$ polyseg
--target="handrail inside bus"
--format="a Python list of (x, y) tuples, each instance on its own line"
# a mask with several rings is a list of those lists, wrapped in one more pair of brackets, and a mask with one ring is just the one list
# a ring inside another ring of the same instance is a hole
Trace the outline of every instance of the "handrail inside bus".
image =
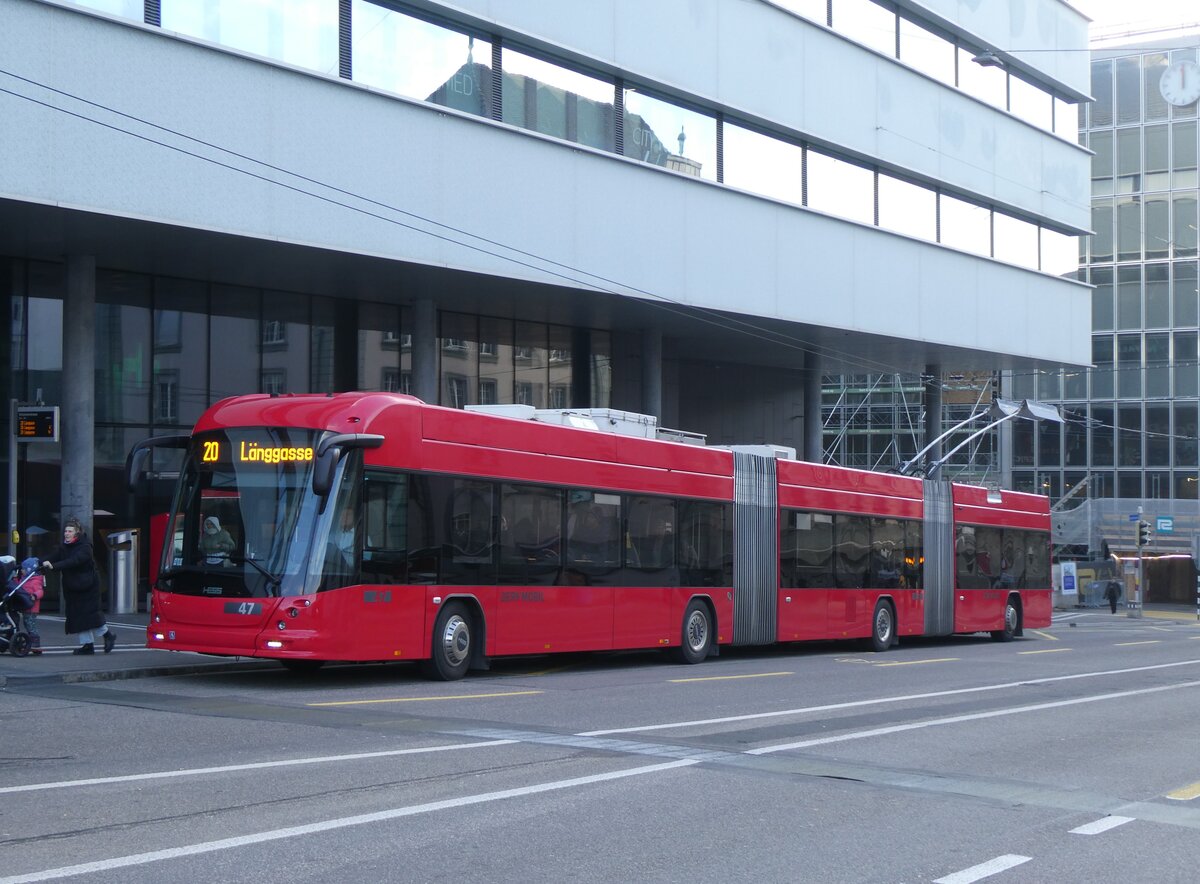
[(137, 480), (140, 476), (142, 464), (152, 448), (186, 448), (190, 441), (190, 435), (165, 435), (145, 439), (139, 442), (131, 449), (126, 461), (126, 471), (128, 488), (130, 492), (135, 492)]

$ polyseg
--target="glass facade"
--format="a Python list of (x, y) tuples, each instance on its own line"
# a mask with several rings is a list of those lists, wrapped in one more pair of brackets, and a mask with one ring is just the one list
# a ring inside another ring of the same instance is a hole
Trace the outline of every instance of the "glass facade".
[[(1118, 498), (1122, 506), (1145, 503), (1147, 513), (1168, 512), (1167, 500), (1196, 500), (1197, 432), (1197, 342), (1200, 311), (1197, 301), (1197, 214), (1196, 105), (1173, 107), (1162, 98), (1157, 84), (1168, 62), (1197, 58), (1197, 48), (1184, 45), (1179, 49), (1122, 55), (1118, 49), (1092, 61), (1092, 90), (1096, 100), (1083, 116), (1080, 140), (1094, 151), (1092, 189), (1095, 236), (1081, 245), (1081, 277), (1095, 286), (1092, 306), (1093, 366), (1086, 371), (1072, 370), (1037, 374), (1037, 387), (1060, 391), (1053, 399), (1062, 404), (1066, 426), (1041, 428), (1029, 449), (1013, 459), (1013, 487), (1030, 490), (1050, 484), (1065, 491), (1088, 475), (1087, 493), (1076, 500)], [(1130, 545), (1128, 528), (1098, 515), (1099, 534), (1117, 545)]]

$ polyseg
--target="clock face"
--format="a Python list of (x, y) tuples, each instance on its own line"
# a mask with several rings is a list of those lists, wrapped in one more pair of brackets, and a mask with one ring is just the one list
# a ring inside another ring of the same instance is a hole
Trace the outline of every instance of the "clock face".
[(1200, 97), (1200, 65), (1193, 61), (1186, 60), (1173, 63), (1164, 71), (1159, 84), (1161, 94), (1170, 104), (1182, 107), (1195, 103)]

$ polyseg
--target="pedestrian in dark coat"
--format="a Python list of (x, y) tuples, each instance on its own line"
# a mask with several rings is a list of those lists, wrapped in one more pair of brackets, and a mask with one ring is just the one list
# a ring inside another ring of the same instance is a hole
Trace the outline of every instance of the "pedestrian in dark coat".
[(1115, 581), (1108, 581), (1104, 595), (1110, 606), (1111, 612), (1115, 615), (1117, 608), (1117, 603), (1120, 596), (1121, 589), (1120, 584)]
[(49, 560), (42, 562), (42, 568), (47, 571), (60, 571), (62, 575), (62, 586), (66, 617), (65, 632), (78, 635), (79, 646), (73, 653), (86, 655), (94, 653), (95, 638), (103, 637), (104, 654), (110, 653), (115, 645), (115, 635), (108, 629), (101, 607), (100, 582), (93, 558), (92, 544), (76, 518), (72, 517), (65, 522), (62, 544)]

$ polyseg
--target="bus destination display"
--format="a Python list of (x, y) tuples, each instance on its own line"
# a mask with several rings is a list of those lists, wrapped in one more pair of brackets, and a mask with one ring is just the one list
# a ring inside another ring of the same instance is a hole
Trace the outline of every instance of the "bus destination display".
[[(282, 463), (311, 462), (314, 458), (314, 448), (310, 446), (294, 445), (264, 445), (257, 442), (241, 440), (236, 443), (228, 443), (229, 447), (234, 450), (236, 463), (260, 463), (273, 465)], [(203, 463), (215, 464), (223, 461), (222, 441), (206, 440), (201, 443), (201, 459)]]

